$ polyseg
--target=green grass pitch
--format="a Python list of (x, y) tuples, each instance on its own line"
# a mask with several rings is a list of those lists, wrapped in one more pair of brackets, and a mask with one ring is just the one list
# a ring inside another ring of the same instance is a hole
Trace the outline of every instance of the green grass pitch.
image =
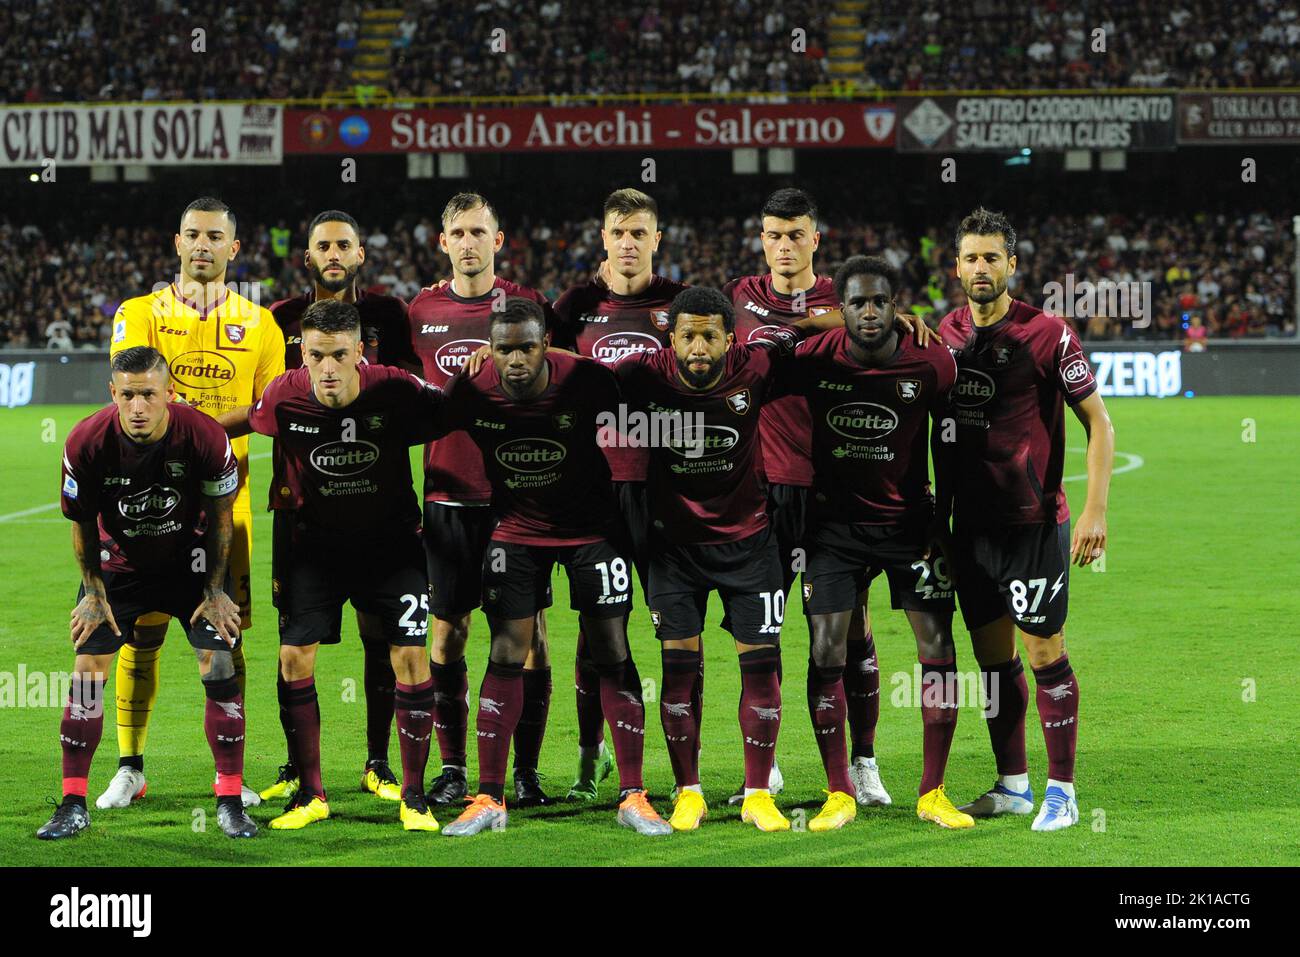
[[(4, 863), (18, 865), (386, 864), (407, 865), (740, 865), (1247, 865), (1300, 863), (1293, 832), (1296, 715), (1300, 712), (1297, 466), (1300, 462), (1300, 400), (1245, 397), (1110, 401), (1120, 454), (1112, 488), (1105, 572), (1074, 572), (1067, 635), (1082, 694), (1078, 774), (1081, 823), (1064, 833), (1033, 835), (1025, 818), (979, 822), (971, 832), (945, 832), (914, 818), (921, 759), (921, 713), (891, 702), (895, 673), (911, 674), (915, 647), (902, 615), (890, 612), (883, 578), (873, 591), (872, 613), (882, 672), (882, 711), (876, 751), (895, 806), (868, 810), (841, 833), (760, 834), (724, 802), (741, 775), (736, 657), (712, 607), (706, 634), (707, 702), (701, 762), (710, 814), (700, 832), (648, 840), (615, 825), (612, 781), (595, 807), (569, 805), (512, 813), (509, 830), (463, 841), (402, 832), (393, 805), (357, 791), (364, 752), (364, 707), (344, 692), (361, 681), (361, 656), (352, 620), (342, 645), (325, 649), (318, 660), (324, 767), (334, 818), (298, 833), (264, 831), (254, 841), (230, 842), (215, 826), (211, 760), (201, 728), (202, 695), (189, 647), (174, 627), (163, 656), (161, 688), (147, 749), (148, 797), (131, 809), (92, 812), (92, 829), (78, 839), (51, 846), (33, 838), (59, 788), (58, 702), (41, 702), (42, 677), (71, 667), (67, 623), (77, 582), (67, 522), (58, 513), (59, 455), (68, 430), (90, 407), (47, 407), (0, 411), (4, 482), (0, 483), (0, 766), (0, 840)], [(276, 639), (269, 590), (270, 520), (262, 511), (255, 518), (255, 627), (249, 634), (247, 780), (265, 787), (284, 757), (273, 682)], [(777, 803), (796, 820), (815, 811), (825, 786), (803, 698), (808, 628), (793, 599), (784, 634), (786, 709), (778, 751), (787, 786)], [(571, 672), (576, 622), (560, 575), (550, 625), (555, 690), (541, 767), (551, 792), (564, 794), (575, 768), (576, 738)], [(981, 792), (994, 778), (986, 732), (977, 709), (962, 712), (946, 780), (958, 803)], [(653, 704), (647, 722), (647, 785), (665, 814), (673, 779)], [(643, 605), (633, 616), (632, 645), (644, 678), (658, 679), (658, 650)], [(105, 786), (117, 763), (111, 706), (91, 777), (91, 799)], [(1031, 702), (1028, 732), (1031, 780), (1041, 795), (1047, 762)], [(476, 693), (486, 658), (486, 625), (476, 613), (469, 654), (471, 689)], [(1083, 433), (1071, 416), (1067, 475), (1083, 475)], [(253, 462), (254, 503), (263, 502), (269, 463), (264, 453)], [(958, 664), (965, 671), (974, 663), (958, 618)], [(1082, 507), (1084, 483), (1077, 478), (1067, 485), (1075, 513)], [(262, 807), (252, 813), (263, 824), (279, 809)], [(254, 455), (267, 452), (269, 441), (255, 438)]]

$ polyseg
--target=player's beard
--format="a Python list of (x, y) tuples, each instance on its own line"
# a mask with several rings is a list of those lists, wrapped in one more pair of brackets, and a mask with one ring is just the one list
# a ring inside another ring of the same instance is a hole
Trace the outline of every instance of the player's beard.
[(845, 333), (851, 341), (861, 349), (867, 352), (871, 352), (879, 348), (891, 333), (894, 324), (892, 321), (883, 325), (881, 331), (873, 337), (869, 337), (857, 334), (855, 330), (856, 326), (852, 324), (845, 324)]
[(322, 271), (313, 261), (309, 265), (309, 269), (316, 284), (332, 293), (338, 293), (352, 284), (359, 269), (359, 265), (343, 266), (344, 274), (342, 278), (326, 280)]
[(693, 388), (702, 388), (708, 385), (716, 376), (719, 360), (710, 360), (707, 370), (702, 373), (698, 373), (691, 370), (687, 362), (677, 356), (676, 360), (680, 376)]
[(977, 303), (984, 304), (997, 300), (1007, 289), (1007, 283), (1005, 278), (1000, 279), (992, 276), (986, 278), (991, 285), (984, 287), (975, 287), (973, 281), (970, 285), (962, 284), (968, 299)]

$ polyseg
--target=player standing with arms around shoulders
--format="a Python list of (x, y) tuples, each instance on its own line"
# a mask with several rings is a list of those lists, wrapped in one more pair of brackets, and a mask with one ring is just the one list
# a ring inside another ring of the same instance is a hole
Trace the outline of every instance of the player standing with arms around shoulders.
[[(590, 282), (567, 290), (555, 303), (554, 345), (611, 366), (627, 355), (668, 346), (668, 311), (674, 297), (687, 286), (654, 274), (653, 259), (661, 238), (658, 207), (653, 198), (636, 188), (614, 190), (604, 201), (601, 235), (607, 257)], [(596, 800), (599, 783), (610, 773), (614, 762), (604, 743), (604, 718), (599, 689), (599, 671), (580, 630), (575, 665), (575, 684), (579, 737), (579, 770), (567, 796), (572, 799)], [(646, 585), (646, 544), (650, 522), (644, 497), (648, 450), (609, 442), (604, 447), (622, 518), (622, 532), (644, 592)]]
[(321, 722), (314, 676), (318, 646), (339, 642), (343, 603), (377, 619), (388, 644), (395, 677), (395, 713), (402, 764), (400, 820), (405, 830), (434, 832), (439, 828), (425, 801), (423, 779), (432, 734), (433, 694), (426, 651), (428, 584), (419, 530), (419, 510), (411, 478), (408, 448), (437, 436), (442, 393), (411, 374), (392, 367), (362, 363), (361, 321), (355, 305), (331, 299), (314, 302), (302, 318), (304, 366), (276, 378), (256, 405), (222, 417), (232, 436), (254, 431), (279, 439), (283, 454), (273, 477), (273, 508), (290, 510), (295, 521), (275, 525), (272, 590), (280, 616), (280, 704), (301, 783), (285, 813), (270, 822), (272, 829), (300, 829), (330, 816), (320, 759)]
[(243, 701), (230, 653), (241, 642), (239, 607), (228, 594), (228, 560), (234, 535), (232, 507), (239, 481), (237, 461), (221, 426), (206, 414), (174, 400), (167, 363), (157, 349), (139, 346), (119, 351), (112, 359), (110, 391), (114, 404), (82, 421), (72, 430), (65, 445), (61, 502), (64, 515), (73, 522), (73, 545), (83, 580), (70, 627), (76, 657), (69, 699), (60, 727), (64, 799), (49, 821), (36, 832), (40, 839), (60, 839), (76, 835), (90, 825), (86, 803), (88, 772), (102, 734), (104, 674), (123, 643), (131, 639), (137, 616), (156, 609), (181, 619), (196, 655), (206, 698), (204, 729), (215, 760), (218, 822), (229, 837), (253, 837), (258, 830), (240, 803), (245, 734)]
[(780, 723), (779, 642), (785, 602), (781, 569), (756, 460), (759, 455), (759, 413), (773, 387), (774, 377), (801, 337), (816, 329), (816, 320), (804, 319), (787, 328), (773, 329), (751, 344), (735, 342), (735, 314), (729, 298), (716, 289), (694, 286), (677, 295), (670, 308), (671, 348), (635, 354), (620, 361), (615, 370), (624, 398), (636, 413), (665, 423), (667, 437), (652, 446), (647, 475), (648, 514), (653, 518), (649, 546), (648, 601), (653, 625), (662, 644), (661, 717), (678, 791), (671, 826), (677, 830), (696, 830), (707, 812), (699, 777), (702, 634), (709, 592), (718, 591), (739, 658), (742, 689), (739, 710), (745, 761), (742, 819), (763, 831), (789, 830), (790, 824), (773, 802), (770, 786), (774, 750)]
[[(436, 697), (436, 726), (443, 771), (430, 785), (428, 801), (439, 806), (458, 805), (467, 795), (468, 672), (465, 656), (471, 612), (481, 604), (483, 556), (495, 522), (489, 505), (492, 493), (480, 451), (468, 433), (455, 432), (426, 445), (423, 531), (431, 590), (431, 667)], [(495, 255), (505, 243), (495, 208), (479, 193), (454, 194), (442, 212), (439, 244), (451, 261), (453, 279), (423, 289), (410, 305), (411, 334), (428, 382), (441, 388), (488, 341), (489, 325), (511, 295), (531, 299), (550, 312), (545, 296), (495, 275)], [(537, 768), (552, 690), (544, 616), (541, 612), (523, 672), (523, 710), (515, 732), (515, 804), (521, 808), (550, 802), (538, 781)]]
[[(1061, 319), (1010, 297), (1006, 287), (1016, 266), (1014, 229), (1004, 215), (979, 208), (961, 221), (956, 234), (956, 269), (969, 303), (943, 317), (939, 332), (956, 357), (959, 373), (953, 395), (956, 423), (955, 443), (943, 443), (960, 478), (951, 502), (937, 502), (939, 516), (953, 515), (952, 557), (958, 597), (990, 701), (987, 724), (999, 776), (993, 788), (961, 810), (978, 817), (1033, 812), (1033, 794), (1028, 778), (1024, 736), (1028, 689), (1014, 639), (1018, 630), (1035, 676), (1037, 705), (1050, 763), (1044, 799), (1031, 827), (1035, 831), (1058, 830), (1078, 822), (1074, 775), (1080, 691), (1067, 653), (1064, 639), (1070, 562), (1085, 567), (1101, 556), (1107, 542), (1106, 511), (1114, 451), (1114, 430), (1076, 333)], [(1087, 431), (1087, 498), (1071, 538), (1069, 509), (1062, 485), (1066, 402)]]
[(578, 612), (591, 656), (598, 666), (603, 711), (609, 717), (620, 781), (619, 823), (651, 837), (672, 832), (647, 800), (642, 779), (645, 716), (639, 675), (630, 654), (625, 625), (632, 595), (627, 557), (618, 546), (618, 513), (606, 459), (597, 440), (597, 421), (619, 405), (614, 374), (595, 361), (561, 352), (548, 353), (544, 310), (533, 300), (512, 296), (503, 312), (493, 314), (489, 332), (492, 364), (469, 376), (465, 370), (448, 384), (443, 413), (447, 426), (465, 429), (482, 452), (492, 490), (492, 509), (497, 521), (483, 559), (483, 602), (491, 632), (491, 653), (478, 700), (477, 730), (480, 779), (478, 792), (465, 812), (444, 831), (449, 836), (468, 836), (507, 825), (504, 783), (509, 744), (523, 708), (523, 664), (533, 644), (538, 612), (551, 605), (553, 566), (563, 565), (568, 576), (571, 607)]
[[(192, 201), (183, 212), (174, 242), (180, 269), (175, 281), (148, 294), (125, 301), (116, 314), (110, 350), (113, 355), (138, 345), (156, 348), (169, 363), (177, 396), (209, 416), (217, 416), (256, 401), (268, 383), (284, 370), (284, 339), (268, 310), (226, 286), (227, 271), (239, 252), (235, 216), (227, 204), (210, 196)], [(158, 690), (159, 658), (170, 617), (148, 609), (118, 653), (116, 680), (119, 771), (95, 803), (100, 808), (122, 808), (145, 794), (144, 753), (150, 719)], [(231, 442), (239, 467), (239, 489), (233, 507), (235, 535), (230, 554), (230, 571), (241, 613), (241, 630), (252, 625), (250, 568), (252, 524), (247, 438)], [(246, 680), (242, 642), (230, 651), (241, 693)], [(242, 797), (246, 805), (260, 803), (258, 794), (245, 786)]]
[[(366, 362), (393, 366), (419, 373), (421, 365), (412, 347), (406, 304), (398, 297), (366, 291), (359, 286), (358, 273), (366, 259), (357, 220), (342, 210), (325, 210), (314, 217), (308, 228), (304, 264), (313, 281), (312, 291), (271, 304), (270, 310), (285, 337), (285, 369), (293, 369), (302, 366), (302, 317), (313, 302), (331, 299), (354, 304), (360, 316)], [(362, 778), (362, 788), (386, 800), (400, 801), (400, 786), (388, 763), (388, 747), (394, 708), (395, 681), (388, 643), (377, 618), (359, 611), (355, 614), (364, 652), (363, 689), (365, 694), (368, 756)], [(298, 785), (298, 773), (291, 753), (274, 783), (259, 793), (263, 800), (292, 797)], [(282, 509), (273, 512), (277, 523), (294, 522), (293, 512)], [(277, 443), (272, 455), (277, 461), (282, 454)], [(283, 728), (288, 716), (282, 711), (280, 715)], [(277, 687), (284, 681), (277, 672)]]
[[(831, 793), (822, 811), (808, 823), (811, 832), (839, 828), (857, 815), (844, 740), (846, 712), (843, 678), (850, 619), (873, 578), (884, 571), (889, 583), (892, 608), (904, 609), (916, 639), (921, 668), (924, 765), (917, 809), (919, 817), (947, 827), (972, 827), (974, 820), (954, 808), (943, 790), (944, 773), (957, 719), (955, 655), (952, 636), (953, 592), (939, 544), (947, 535), (935, 527), (927, 464), (929, 439), (938, 442), (957, 368), (949, 349), (919, 347), (895, 327), (895, 300), (900, 272), (883, 259), (855, 256), (844, 263), (833, 278), (845, 325), (800, 344), (782, 380), (789, 390), (806, 398), (811, 413), (814, 480), (809, 506), (802, 593), (811, 636), (807, 691), (809, 710)], [(936, 484), (947, 487), (953, 476), (936, 469)]]

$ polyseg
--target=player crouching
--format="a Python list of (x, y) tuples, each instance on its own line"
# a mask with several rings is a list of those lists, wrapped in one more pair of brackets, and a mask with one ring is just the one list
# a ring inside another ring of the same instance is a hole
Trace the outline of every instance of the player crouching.
[(64, 515), (73, 521), (73, 543), (83, 582), (71, 619), (71, 637), (76, 656), (68, 703), (61, 722), (63, 801), (36, 837), (49, 840), (71, 837), (90, 826), (86, 800), (89, 769), (103, 730), (104, 677), (117, 651), (131, 638), (136, 616), (159, 609), (185, 621), (188, 639), (195, 650), (207, 699), (203, 724), (215, 761), (218, 822), (227, 837), (253, 837), (258, 829), (240, 804), (246, 719), (230, 652), (241, 643), (239, 608), (227, 593), (227, 564), (234, 532), (232, 509), (238, 482), (237, 462), (222, 428), (203, 412), (175, 402), (166, 360), (150, 346), (126, 348), (113, 357), (110, 391), (114, 404), (83, 420), (72, 430), (65, 445), (61, 502)]
[(360, 364), (363, 348), (358, 310), (351, 304), (335, 300), (315, 301), (302, 318), (304, 366), (274, 379), (256, 405), (221, 417), (231, 436), (254, 431), (277, 438), (283, 453), (275, 462), (272, 505), (283, 517), (274, 527), (273, 594), (280, 616), (280, 706), (301, 782), (285, 813), (270, 822), (272, 829), (300, 829), (331, 815), (321, 775), (320, 720), (313, 670), (319, 644), (339, 643), (343, 602), (377, 619), (388, 643), (396, 679), (395, 710), (402, 764), (400, 819), (405, 830), (436, 831), (439, 827), (425, 801), (423, 780), (432, 730), (434, 699), (426, 649), (428, 589), (423, 548), (419, 538), (419, 510), (411, 480), (408, 447), (436, 437), (441, 392), (407, 372), (387, 366)]

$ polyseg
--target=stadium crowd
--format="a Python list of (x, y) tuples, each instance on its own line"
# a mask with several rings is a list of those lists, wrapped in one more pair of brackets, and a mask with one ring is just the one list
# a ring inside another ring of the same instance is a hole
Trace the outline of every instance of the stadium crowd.
[[(1286, 218), (1256, 213), (1237, 217), (1203, 215), (1133, 219), (1118, 215), (1055, 216), (1019, 221), (1018, 270), (1009, 289), (1013, 296), (1044, 305), (1047, 284), (1089, 281), (1150, 282), (1154, 321), (1148, 328), (1134, 329), (1130, 320), (1074, 315), (1074, 323), (1084, 338), (1180, 339), (1195, 315), (1214, 339), (1295, 335), (1292, 274), (1294, 246)], [(96, 348), (106, 345), (117, 304), (173, 277), (177, 267), (170, 229), (106, 227), (92, 236), (0, 220), (0, 348)], [(823, 275), (852, 254), (878, 251), (901, 269), (905, 278), (898, 308), (925, 315), (932, 323), (965, 300), (951, 269), (951, 224), (934, 224), (914, 234), (894, 225), (830, 220), (821, 224), (823, 236), (815, 264)], [(598, 220), (507, 223), (497, 273), (556, 298), (565, 289), (586, 280), (604, 257)], [(720, 286), (732, 277), (763, 271), (757, 219), (667, 221), (655, 268), (671, 279)], [(438, 249), (438, 224), (428, 216), (367, 228), (365, 283), (409, 300), (425, 285), (450, 274), (446, 258)], [(239, 226), (243, 246), (227, 280), (259, 285), (264, 304), (305, 290), (308, 278), (300, 262), (306, 220), (295, 228), (288, 258), (276, 254), (272, 226)]]
[[(522, 5), (506, 0), (482, 0), (462, 5), (410, 0), (392, 38), (392, 75), (385, 88), (395, 96), (650, 94), (763, 92), (796, 93), (828, 81), (829, 6), (808, 1), (746, 0), (703, 6), (680, 0), (635, 3), (593, 15), (579, 3), (554, 0)], [(865, 85), (886, 90), (949, 89), (1292, 86), (1300, 82), (1300, 5), (1294, 0), (1248, 0), (1230, 6), (1190, 0), (1083, 0), (1067, 5), (1058, 1), (973, 0), (962, 16), (952, 16), (938, 0), (877, 0), (862, 17)], [(302, 16), (296, 0), (230, 0), (201, 11), (178, 0), (111, 0), (92, 9), (66, 0), (12, 0), (0, 6), (0, 98), (9, 103), (101, 100), (310, 98), (351, 89), (350, 64), (357, 46), (364, 5), (348, 0), (318, 15)], [(505, 30), (503, 51), (491, 44), (495, 29)], [(1094, 51), (1097, 30), (1105, 31), (1105, 53)], [(793, 49), (792, 30), (804, 30), (802, 49)]]

